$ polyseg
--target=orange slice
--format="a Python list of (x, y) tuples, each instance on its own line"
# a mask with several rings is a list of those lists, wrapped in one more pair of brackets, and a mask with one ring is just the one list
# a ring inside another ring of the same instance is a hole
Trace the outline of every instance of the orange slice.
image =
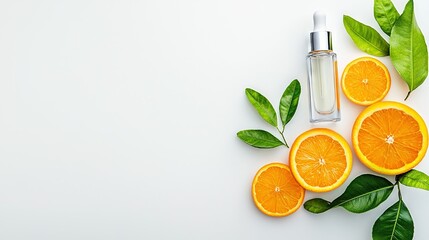
[(344, 138), (334, 131), (324, 128), (317, 128), (306, 131), (299, 136), (292, 145), (290, 152), (289, 159), (292, 172), (296, 179), (305, 189), (316, 192), (324, 192), (332, 190), (342, 185), (351, 172), (352, 164), (352, 155), (350, 147)]
[(342, 88), (345, 95), (350, 101), (360, 105), (370, 105), (383, 99), (387, 94), (390, 89), (391, 84), (391, 80), (389, 72), (385, 65), (377, 59), (370, 57), (363, 57), (356, 59), (348, 64), (342, 74)]
[(254, 178), (252, 186), (252, 194), (254, 202), (258, 209), (269, 216), (280, 217), (289, 215), (299, 209), (302, 204), (304, 199), (305, 191), (296, 181), (287, 165), (280, 163), (272, 163), (262, 167), (257, 173)]
[(357, 118), (353, 127), (352, 136), (353, 146), (357, 156), (363, 164), (374, 171), (382, 174), (395, 175), (403, 173), (415, 167), (423, 158), (426, 153), (428, 146), (428, 132), (426, 124), (420, 115), (414, 110), (406, 105), (396, 102), (390, 102), (386, 101), (377, 103), (370, 106), (363, 110)]

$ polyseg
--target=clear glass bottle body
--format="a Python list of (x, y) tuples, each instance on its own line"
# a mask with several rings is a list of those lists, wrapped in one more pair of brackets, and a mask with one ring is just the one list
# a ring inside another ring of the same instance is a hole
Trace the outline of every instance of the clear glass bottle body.
[(330, 50), (320, 50), (311, 52), (307, 56), (307, 61), (308, 81), (310, 108), (310, 122), (329, 122), (340, 121), (341, 117), (340, 112), (340, 107), (338, 83), (337, 58), (335, 53)]

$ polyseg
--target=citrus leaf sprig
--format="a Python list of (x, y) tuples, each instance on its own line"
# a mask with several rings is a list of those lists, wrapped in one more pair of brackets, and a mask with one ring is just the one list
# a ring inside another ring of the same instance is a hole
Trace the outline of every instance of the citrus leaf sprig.
[(406, 206), (401, 193), (400, 184), (405, 186), (429, 190), (429, 176), (424, 173), (417, 170), (410, 170), (409, 172), (396, 176), (396, 181), (394, 184), (382, 177), (369, 174), (364, 174), (359, 176), (352, 181), (346, 189), (344, 193), (331, 202), (320, 198), (311, 199), (304, 203), (304, 208), (311, 213), (319, 214), (336, 207), (342, 207), (348, 211), (355, 213), (362, 213), (368, 211), (377, 207), (389, 197), (396, 185), (398, 192), (398, 201), (388, 208), (375, 222), (372, 229), (372, 240), (393, 239), (412, 240), (414, 233), (414, 223), (411, 214)]
[(298, 80), (294, 79), (289, 85), (284, 92), (280, 100), (279, 108), (279, 112), (281, 123), (279, 127), (277, 114), (269, 100), (264, 96), (255, 90), (248, 88), (245, 91), (247, 98), (262, 118), (268, 123), (277, 129), (283, 140), (281, 141), (268, 131), (257, 129), (243, 130), (238, 132), (237, 135), (240, 139), (249, 145), (258, 148), (274, 148), (283, 145), (289, 147), (284, 136), (285, 126), (291, 120), (295, 113), (298, 105), (301, 91), (301, 86)]
[(373, 28), (358, 21), (346, 15), (343, 16), (343, 25), (357, 47), (368, 54), (376, 56), (390, 56), (393, 65), (403, 80), (407, 83), (409, 90), (405, 98), (405, 100), (409, 97), (410, 93), (422, 84), (426, 79), (428, 75), (428, 50), (425, 38), (416, 21), (414, 10), (414, 0), (409, 0), (404, 9), (403, 13), (400, 15), (391, 0), (374, 0), (374, 17), (380, 27), (386, 35), (390, 37), (390, 44)]

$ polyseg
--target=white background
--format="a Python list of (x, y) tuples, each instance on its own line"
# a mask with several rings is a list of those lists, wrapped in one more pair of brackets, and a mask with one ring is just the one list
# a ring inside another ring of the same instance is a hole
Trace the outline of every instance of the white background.
[[(342, 14), (347, 14), (379, 30), (372, 14), (373, 0), (321, 0), (283, 1), (230, 0), (210, 1), (188, 0), (133, 1), (93, 0), (61, 1), (4, 1), (0, 1), (0, 239), (10, 240), (21, 239), (217, 239), (370, 239), (372, 225), (379, 215), (396, 200), (396, 191), (379, 208), (363, 214), (351, 214), (340, 208), (318, 215), (310, 214), (302, 208), (287, 218), (273, 218), (263, 215), (253, 204), (250, 191), (253, 176), (260, 167), (271, 162), (287, 162), (289, 150), (284, 147), (268, 150), (253, 149), (236, 138), (236, 131), (252, 128), (274, 130), (260, 118), (247, 101), (244, 92), (245, 87), (255, 88), (269, 98), (277, 109), (280, 96), (292, 79), (300, 79), (303, 90), (296, 116), (287, 126), (286, 137), (290, 145), (301, 132), (314, 127), (328, 127), (341, 133), (350, 143), (351, 125), (362, 107), (350, 103), (341, 92), (342, 121), (334, 124), (310, 124), (308, 120), (308, 100), (305, 58), (308, 48), (308, 36), (312, 28), (312, 12), (323, 9), (328, 15), (328, 28), (333, 31), (334, 49), (338, 53), (340, 75), (348, 62), (365, 54), (355, 47), (342, 25)], [(403, 187), (404, 199), (414, 219), (416, 239), (427, 239), (429, 235), (427, 224), (429, 192)], [(415, 108), (429, 124), (428, 92), (429, 85), (426, 81), (405, 103)], [(378, 58), (388, 66), (392, 76), (392, 88), (386, 99), (403, 102), (407, 89), (387, 58)], [(417, 20), (425, 36), (429, 40), (429, 1), (415, 0)], [(307, 192), (306, 199), (320, 197), (331, 200), (345, 191), (344, 185), (333, 192), (321, 194)], [(371, 173), (354, 157), (354, 167), (346, 184), (361, 173)], [(427, 158), (416, 168), (429, 174), (429, 162)], [(395, 0), (396, 7), (402, 12), (406, 0)]]

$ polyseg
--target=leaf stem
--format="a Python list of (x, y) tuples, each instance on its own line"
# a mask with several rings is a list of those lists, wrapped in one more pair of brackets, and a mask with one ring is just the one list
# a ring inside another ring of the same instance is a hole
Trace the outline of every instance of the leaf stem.
[(276, 127), (282, 138), (286, 147), (289, 148), (289, 146), (284, 136), (284, 131), (285, 130), (284, 126), (282, 131), (277, 127)]
[(410, 95), (411, 91), (409, 91), (406, 96), (404, 100), (405, 102), (407, 100)]
[(400, 188), (400, 186), (399, 182), (396, 182), (396, 184), (398, 188), (398, 197), (401, 202), (402, 200), (402, 196)]

